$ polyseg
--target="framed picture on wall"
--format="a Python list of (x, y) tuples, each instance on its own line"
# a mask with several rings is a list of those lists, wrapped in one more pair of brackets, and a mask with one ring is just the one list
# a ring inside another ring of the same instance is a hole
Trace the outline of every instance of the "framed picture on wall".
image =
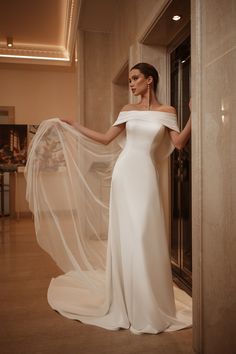
[(27, 125), (15, 124), (0, 124), (0, 165), (8, 166), (10, 169), (10, 166), (22, 166), (26, 164), (27, 154)]

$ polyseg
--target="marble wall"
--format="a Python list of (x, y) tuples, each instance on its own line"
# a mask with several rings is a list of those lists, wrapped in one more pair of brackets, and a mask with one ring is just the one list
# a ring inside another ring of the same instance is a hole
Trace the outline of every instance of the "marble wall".
[(77, 109), (79, 113), (77, 119), (88, 127), (95, 130), (103, 132), (109, 127), (111, 112), (111, 55), (110, 34), (80, 30), (78, 34), (78, 89), (78, 99), (76, 103), (78, 107)]
[[(119, 0), (115, 2), (114, 19), (111, 32), (96, 32), (93, 27), (90, 31), (87, 27), (86, 23), (82, 21), (78, 35), (78, 70), (77, 74), (78, 82), (78, 91), (77, 110), (79, 113), (77, 119), (91, 128), (102, 131), (106, 130), (115, 119), (119, 110), (123, 105), (128, 103), (128, 96), (125, 91), (128, 93), (128, 74), (127, 77), (127, 84), (113, 86), (114, 82), (127, 64), (130, 68), (130, 47), (137, 42), (138, 37), (150, 26), (157, 13), (163, 9), (168, 0), (147, 0), (144, 2), (141, 0)], [(114, 96), (117, 94), (119, 96), (118, 101)], [(96, 113), (96, 118), (94, 115), (94, 110)]]
[(155, 20), (158, 13), (160, 13), (169, 1), (169, 0), (132, 0), (116, 0), (116, 6), (114, 20), (112, 31), (112, 40), (111, 44), (113, 57), (112, 58), (112, 76), (115, 76), (124, 62), (128, 61), (130, 47), (139, 40), (139, 39), (147, 30), (151, 26), (153, 21)]
[(194, 305), (194, 345), (197, 351), (206, 354), (219, 354), (223, 353), (232, 354), (236, 352), (235, 326), (236, 314), (236, 255), (236, 192), (235, 188), (236, 174), (236, 123), (234, 111), (236, 100), (236, 2), (232, 0), (225, 1), (219, 0), (192, 0), (192, 77), (193, 99), (193, 149), (193, 199), (193, 245), (194, 287), (193, 296), (195, 300)]
[(86, 125), (96, 130), (104, 131), (107, 129), (110, 116), (111, 106), (111, 57), (110, 38), (110, 34), (108, 33), (84, 32), (84, 49), (83, 53), (84, 57), (84, 74), (85, 78), (84, 82), (85, 98), (84, 102), (85, 108), (85, 113)]

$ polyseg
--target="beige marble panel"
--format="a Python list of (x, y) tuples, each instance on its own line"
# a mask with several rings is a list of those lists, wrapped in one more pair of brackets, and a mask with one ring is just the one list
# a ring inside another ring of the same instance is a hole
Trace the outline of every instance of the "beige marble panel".
[(207, 64), (208, 64), (222, 56), (227, 55), (228, 51), (230, 51), (236, 47), (236, 0), (208, 0), (206, 1), (201, 1), (201, 8), (202, 14), (206, 15), (205, 19), (202, 23), (202, 29), (204, 33), (205, 44), (207, 45), (206, 56), (205, 60)]
[(157, 17), (163, 9), (165, 5), (170, 1), (168, 0), (121, 0), (117, 0), (116, 3), (114, 22), (112, 29), (112, 52), (113, 56), (112, 67), (112, 73), (115, 74), (118, 70), (121, 63), (127, 60), (127, 55), (129, 52), (130, 47), (152, 26), (153, 22)]
[[(112, 87), (113, 107), (112, 118), (110, 123), (112, 123), (114, 122), (123, 106), (127, 104), (129, 101), (129, 91), (128, 84), (126, 85), (113, 84)], [(127, 81), (128, 83), (128, 78)]]
[(76, 54), (77, 58), (76, 70), (77, 88), (77, 93), (76, 102), (78, 114), (76, 118), (77, 121), (84, 125), (85, 123), (85, 109), (84, 104), (85, 98), (84, 79), (85, 81), (84, 68), (84, 31), (78, 29), (77, 36)]
[(192, 135), (193, 173), (193, 233), (193, 241), (194, 289), (193, 293), (194, 303), (194, 347), (197, 352), (207, 354), (234, 354), (236, 349), (235, 327), (236, 311), (236, 284), (235, 280), (236, 262), (236, 219), (235, 215), (236, 205), (235, 183), (236, 179), (236, 125), (234, 109), (236, 101), (236, 36), (235, 15), (236, 5), (235, 1), (192, 0), (192, 57), (193, 131)]
[(84, 97), (84, 104), (85, 124), (92, 129), (100, 131), (104, 131), (109, 127), (110, 123), (111, 101), (111, 62), (110, 39), (110, 34), (106, 33), (86, 32), (84, 34), (84, 49), (83, 53), (84, 57), (84, 88), (85, 92)]
[[(231, 78), (236, 77), (236, 50), (233, 50), (216, 61), (206, 66), (203, 91), (204, 95), (203, 101), (205, 116), (204, 128), (202, 132), (203, 158), (203, 172), (202, 176), (203, 190), (203, 230), (203, 285), (204, 327), (204, 336), (205, 348), (211, 353), (217, 353), (228, 348), (228, 354), (232, 349), (233, 335), (235, 327), (236, 303), (236, 283), (235, 279), (236, 261), (236, 242), (235, 238), (236, 232), (236, 219), (235, 215), (236, 203), (235, 183), (236, 179), (236, 125), (234, 109), (236, 101), (236, 82)], [(209, 338), (218, 338), (209, 343)]]

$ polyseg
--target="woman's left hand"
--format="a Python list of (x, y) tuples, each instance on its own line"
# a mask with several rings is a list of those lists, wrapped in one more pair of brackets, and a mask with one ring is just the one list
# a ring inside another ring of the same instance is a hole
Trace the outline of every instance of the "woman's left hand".
[(190, 112), (191, 114), (192, 105), (192, 101), (191, 103), (192, 98), (190, 96), (189, 105)]

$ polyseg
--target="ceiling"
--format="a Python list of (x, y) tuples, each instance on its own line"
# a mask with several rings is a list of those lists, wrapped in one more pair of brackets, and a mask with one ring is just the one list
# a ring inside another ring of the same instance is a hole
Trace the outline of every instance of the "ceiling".
[[(169, 1), (167, 5), (159, 16), (155, 21), (154, 25), (150, 29), (148, 33), (146, 33), (144, 38), (141, 38), (142, 43), (149, 45), (161, 45), (165, 46), (170, 44), (185, 28), (190, 32), (190, 0), (178, 1), (180, 0), (172, 0), (174, 1)], [(179, 21), (173, 21), (173, 15), (180, 15), (181, 17)]]
[[(119, 1), (115, 0), (0, 0), (0, 63), (15, 63), (38, 64), (64, 66), (70, 67), (73, 62), (76, 37), (78, 26), (81, 30), (111, 33), (114, 19), (114, 13), (119, 10)], [(170, 0), (162, 13), (150, 29), (140, 41), (145, 44), (152, 44), (165, 45), (171, 41), (189, 22), (190, 18), (190, 1)], [(174, 14), (182, 14), (182, 19), (175, 24), (171, 19)], [(13, 48), (7, 47), (7, 37), (13, 38)]]
[[(66, 66), (70, 66), (73, 59), (77, 28), (87, 31), (106, 32), (111, 32), (113, 18), (113, 14), (116, 8), (116, 0), (0, 0), (0, 63), (15, 63)], [(7, 45), (7, 38), (13, 39), (13, 47), (9, 48)]]
[[(16, 63), (70, 65), (74, 51), (74, 47), (79, 16), (81, 0), (0, 0), (0, 62), (9, 63)], [(9, 48), (7, 45), (7, 37), (13, 38), (13, 47)]]

